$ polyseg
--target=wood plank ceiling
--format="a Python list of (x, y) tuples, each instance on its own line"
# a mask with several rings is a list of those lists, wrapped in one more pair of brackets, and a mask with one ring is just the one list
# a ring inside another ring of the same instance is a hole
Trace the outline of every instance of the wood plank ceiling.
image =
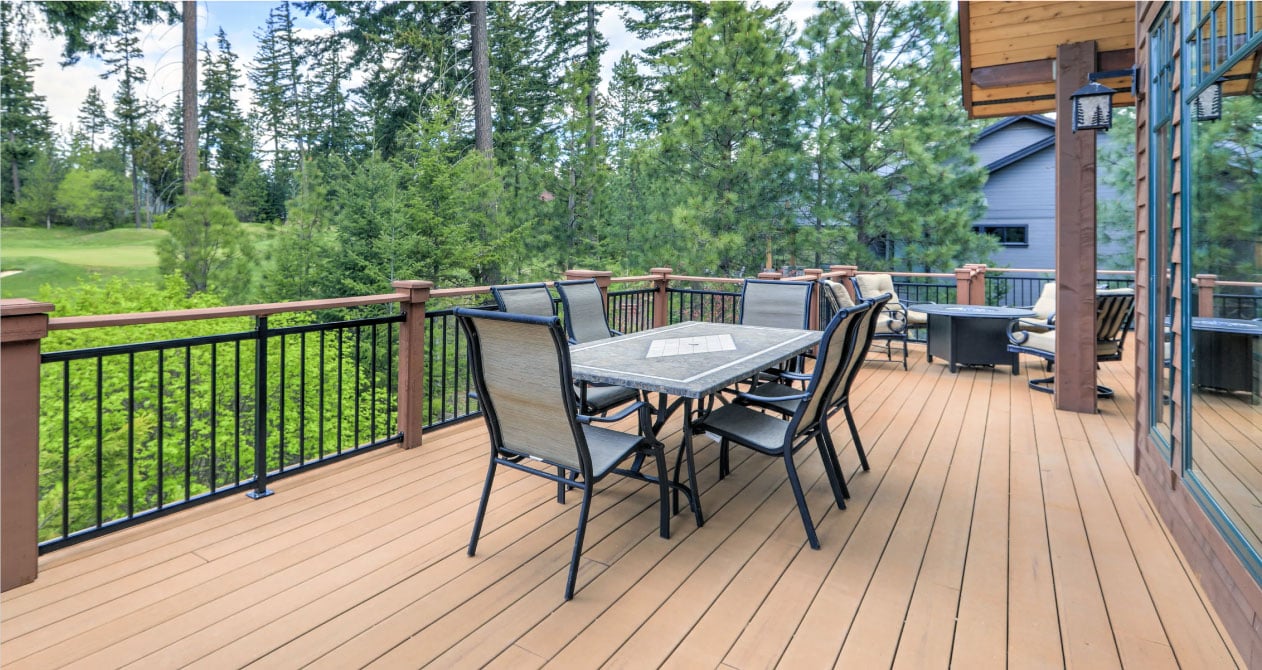
[[(972, 119), (1055, 112), (1055, 60), (1057, 45), (1095, 40), (1098, 53), (1097, 72), (1131, 68), (1135, 61), (1135, 2), (1027, 2), (962, 0), (959, 4), (962, 79), (964, 104)], [(1121, 91), (1114, 99), (1114, 105), (1133, 105), (1129, 77), (1101, 80), (1103, 84)]]

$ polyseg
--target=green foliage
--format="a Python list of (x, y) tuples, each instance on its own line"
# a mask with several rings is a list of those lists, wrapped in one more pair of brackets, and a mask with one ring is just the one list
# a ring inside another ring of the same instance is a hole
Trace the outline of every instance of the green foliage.
[(191, 293), (210, 291), (234, 299), (242, 298), (249, 289), (253, 259), (253, 247), (242, 226), (227, 204), (227, 200), (217, 189), (213, 175), (203, 174), (189, 184), (189, 192), (180, 205), (166, 216), (162, 226), (172, 234), (159, 243), (159, 269), (164, 274), (178, 273)]
[(1135, 116), (1132, 108), (1114, 109), (1114, 125), (1108, 136), (1107, 144), (1099, 149), (1097, 166), (1099, 183), (1116, 191), (1117, 197), (1097, 199), (1097, 245), (1101, 250), (1116, 249), (1111, 252), (1101, 253), (1096, 261), (1099, 269), (1134, 269), (1135, 231)]
[(44, 96), (35, 94), (33, 72), (40, 62), (28, 57), (30, 38), (23, 21), (19, 20), (20, 10), (10, 3), (0, 6), (0, 129), (4, 129), (0, 136), (0, 203), (11, 204), (21, 199), (24, 174), (41, 155), (48, 152), (51, 124), (46, 108)]
[(57, 208), (63, 217), (79, 228), (104, 229), (117, 225), (125, 219), (130, 192), (122, 174), (99, 168), (76, 168), (69, 171), (58, 186), (56, 193)]
[(1248, 95), (1224, 97), (1222, 117), (1219, 121), (1192, 123), (1189, 131), (1192, 135), (1192, 218), (1191, 241), (1193, 274), (1217, 274), (1221, 280), (1262, 282), (1262, 265), (1258, 256), (1262, 251), (1262, 111), (1262, 85), (1256, 85)]
[(201, 164), (203, 169), (214, 173), (221, 193), (228, 195), (234, 192), (253, 162), (252, 145), (247, 124), (234, 96), (240, 87), (240, 73), (236, 65), (237, 55), (233, 53), (222, 26), (216, 36), (217, 51), (212, 53), (207, 43), (203, 48), (202, 81), (198, 111), (200, 115)]

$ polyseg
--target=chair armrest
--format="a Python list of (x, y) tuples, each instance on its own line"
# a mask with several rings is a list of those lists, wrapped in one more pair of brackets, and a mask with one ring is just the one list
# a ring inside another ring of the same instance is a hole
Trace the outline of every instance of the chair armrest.
[(601, 423), (606, 423), (618, 421), (628, 416), (633, 412), (640, 410), (641, 407), (647, 407), (645, 401), (638, 401), (629, 405), (613, 415), (601, 417), (578, 414), (576, 418), (579, 422), (584, 424)]
[(1024, 345), (1027, 341), (1029, 337), (1029, 332), (1021, 328), (1021, 318), (1010, 320), (1007, 327), (1007, 336), (1010, 343), (1016, 345)]
[(905, 332), (907, 329), (908, 320), (906, 307), (902, 304), (888, 305), (882, 309), (887, 319), (887, 326), (891, 332), (896, 334)]
[(756, 402), (769, 403), (775, 403), (790, 400), (799, 400), (808, 398), (813, 394), (807, 393), (801, 393), (792, 395), (771, 397), (755, 395), (748, 393), (740, 392), (736, 394), (739, 398)]
[(625, 334), (621, 332), (610, 328), (609, 331), (612, 334), (616, 336), (622, 336)]

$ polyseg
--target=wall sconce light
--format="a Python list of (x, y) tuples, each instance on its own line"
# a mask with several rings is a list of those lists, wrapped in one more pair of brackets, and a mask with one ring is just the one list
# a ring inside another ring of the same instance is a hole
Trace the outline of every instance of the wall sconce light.
[(1072, 108), (1072, 131), (1085, 130), (1110, 130), (1112, 123), (1112, 98), (1118, 91), (1098, 83), (1099, 79), (1113, 78), (1126, 76), (1132, 79), (1131, 93), (1134, 97), (1139, 76), (1138, 65), (1129, 69), (1100, 72), (1089, 74), (1089, 83), (1071, 94)]
[(1190, 104), (1192, 116), (1195, 121), (1215, 121), (1220, 119), (1222, 115), (1222, 87), (1226, 80), (1223, 78), (1219, 78), (1199, 94), (1193, 98)]

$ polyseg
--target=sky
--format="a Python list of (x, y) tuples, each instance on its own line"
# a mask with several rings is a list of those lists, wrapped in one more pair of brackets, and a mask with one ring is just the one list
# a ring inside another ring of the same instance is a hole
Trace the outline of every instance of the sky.
[[(91, 86), (97, 86), (110, 109), (116, 85), (113, 80), (100, 78), (106, 69), (99, 59), (84, 57), (74, 66), (62, 69), (58, 64), (63, 43), (40, 32), (32, 42), (31, 55), (42, 62), (35, 74), (35, 92), (45, 96), (49, 112), (59, 130), (65, 133), (74, 122), (81, 104)], [(241, 57), (237, 64), (244, 69), (252, 65), (257, 42), (254, 33), (261, 32), (270, 10), (277, 2), (202, 0), (198, 2), (199, 45), (213, 39), (219, 28), (223, 28), (234, 53)], [(181, 25), (146, 27), (142, 39), (145, 67), (150, 79), (142, 94), (168, 108), (178, 95), (181, 87)], [(627, 51), (637, 52), (646, 44), (626, 31), (616, 8), (609, 8), (603, 14), (598, 27), (611, 45), (602, 58), (603, 80), (607, 82), (614, 63)], [(314, 16), (308, 17), (296, 9), (293, 13), (297, 33), (307, 36), (330, 30)], [(799, 26), (815, 11), (815, 2), (793, 2), (787, 16)], [(240, 103), (249, 105), (248, 94), (241, 92)]]

